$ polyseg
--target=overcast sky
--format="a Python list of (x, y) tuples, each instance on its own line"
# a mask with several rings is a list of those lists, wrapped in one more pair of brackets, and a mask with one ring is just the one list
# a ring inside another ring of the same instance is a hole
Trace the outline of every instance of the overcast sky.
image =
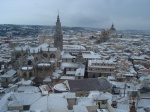
[(0, 0), (0, 24), (26, 24), (31, 25), (55, 25), (56, 20), (58, 13), (58, 9), (59, 11), (60, 18), (62, 25), (63, 26), (80, 26), (87, 27), (106, 28), (110, 28), (111, 24), (114, 23), (116, 29), (129, 29), (146, 30), (150, 30), (150, 0)]

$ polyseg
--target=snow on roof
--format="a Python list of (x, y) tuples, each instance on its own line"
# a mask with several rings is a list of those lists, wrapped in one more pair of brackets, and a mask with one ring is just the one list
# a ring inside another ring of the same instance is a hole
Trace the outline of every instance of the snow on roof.
[(78, 68), (75, 73), (75, 76), (84, 76), (85, 68)]
[[(22, 93), (13, 93), (16, 99), (16, 100), (21, 101), (23, 101), (23, 105), (30, 105), (37, 101), (40, 97), (41, 99), (41, 93), (37, 92), (39, 93), (24, 93), (20, 92)], [(36, 110), (37, 110), (37, 109), (36, 108)]]
[(141, 41), (141, 38), (136, 39), (134, 38), (135, 39), (131, 38), (118, 38), (119, 40), (126, 41), (135, 41), (133, 42), (137, 41)]
[(60, 91), (68, 91), (68, 88), (62, 83), (58, 84), (57, 83), (54, 87), (55, 90)]
[(82, 54), (83, 58), (92, 59), (101, 59), (101, 55), (88, 54)]
[(91, 68), (109, 68), (112, 69), (110, 68), (115, 69), (115, 66), (88, 66)]
[(150, 57), (147, 55), (142, 55), (138, 56), (132, 56), (131, 58), (135, 60), (145, 60), (150, 59)]
[(38, 46), (39, 50), (41, 48), (47, 48), (49, 45), (45, 43), (42, 44)]
[(107, 109), (97, 109), (97, 112), (109, 112), (109, 110)]
[(32, 67), (22, 67), (22, 70), (32, 70), (34, 68)]
[(29, 53), (34, 53), (35, 52), (36, 53), (40, 51), (40, 50), (45, 51), (57, 51), (57, 48), (53, 48), (49, 47), (49, 45), (45, 43), (43, 44), (42, 44), (37, 47), (30, 47), (29, 45), (23, 46), (19, 47), (21, 46), (17, 47), (15, 47), (15, 50), (18, 51), (23, 51), (21, 50), (25, 51), (28, 50), (31, 52)]
[(39, 88), (34, 86), (21, 86), (16, 90), (19, 92), (24, 92), (29, 93), (27, 92), (32, 93), (38, 93), (39, 92)]
[(68, 107), (67, 109), (68, 104), (66, 98), (64, 98), (64, 94), (60, 93), (62, 94), (56, 93), (58, 94), (49, 94), (49, 96), (43, 96), (33, 103), (32, 104), (30, 107), (30, 110), (37, 110), (46, 111), (47, 112), (49, 110), (68, 110)]
[(20, 81), (15, 84), (20, 85), (28, 86), (32, 84), (32, 81), (30, 80), (22, 80)]
[(150, 99), (149, 98), (147, 99), (139, 99), (138, 103), (138, 107), (144, 107), (142, 108), (146, 107), (149, 107), (150, 105)]
[(60, 69), (55, 69), (55, 72), (60, 74), (64, 72)]
[(39, 63), (38, 66), (50, 66), (50, 64), (48, 63)]
[(75, 76), (61, 76), (61, 78), (59, 79), (66, 80), (75, 80)]
[(85, 106), (79, 105), (74, 105), (73, 108), (73, 112), (88, 112), (87, 108)]
[(43, 82), (51, 82), (51, 80), (50, 76), (48, 76), (44, 78)]
[[(116, 109), (116, 112), (129, 112), (129, 111), (121, 109)], [(144, 112), (145, 112), (145, 111), (144, 110)]]
[(68, 53), (64, 53), (62, 56), (62, 58), (76, 58), (76, 57), (71, 55)]
[(42, 93), (42, 95), (48, 95), (48, 91), (46, 89), (46, 85), (43, 85), (39, 86), (39, 87)]
[[(88, 97), (88, 98), (92, 98), (95, 97), (93, 98), (99, 97), (99, 95), (101, 99), (102, 97), (101, 101), (103, 98), (104, 95), (104, 99), (108, 100), (109, 104), (113, 103), (112, 102), (112, 97), (114, 96), (110, 93), (108, 92), (102, 93), (104, 92), (94, 91), (90, 91), (90, 93)], [(100, 98), (98, 98), (98, 99), (99, 99)], [(101, 95), (101, 96), (100, 96), (100, 95)]]
[(53, 72), (52, 76), (57, 78), (58, 79), (61, 75), (56, 72)]
[(126, 110), (129, 112), (129, 102), (127, 101), (123, 101), (125, 102), (119, 102), (117, 105), (117, 109), (121, 109)]
[(76, 71), (68, 71), (67, 70), (66, 75), (75, 75)]
[(130, 73), (126, 74), (122, 74), (125, 76), (132, 76), (133, 78), (134, 74), (128, 74)]
[[(7, 112), (21, 112), (18, 110), (7, 110), (9, 111), (4, 111)], [(24, 112), (28, 112), (30, 111), (26, 111)]]
[(50, 109), (49, 112), (73, 112), (73, 110), (65, 110), (59, 109), (61, 110), (55, 109)]
[(96, 102), (94, 102), (93, 98), (83, 97), (85, 98), (80, 97), (76, 100), (78, 101), (78, 105), (85, 106), (92, 106), (96, 105)]
[(79, 64), (77, 63), (66, 62), (62, 62), (61, 65), (61, 67), (66, 68), (78, 68)]
[(29, 60), (33, 60), (34, 59), (33, 55), (29, 54), (27, 58)]
[(4, 97), (2, 97), (2, 99), (0, 101), (0, 112), (4, 112), (8, 110), (8, 100), (7, 100), (10, 96), (12, 93), (7, 93), (7, 95), (6, 93)]
[(102, 93), (98, 94), (93, 95), (93, 97), (95, 101), (100, 100), (108, 100), (108, 98)]
[(76, 98), (76, 94), (74, 93), (68, 92), (65, 96), (65, 98), (69, 99), (70, 98)]
[(85, 47), (84, 47), (80, 45), (63, 45), (63, 49), (65, 50), (70, 49), (82, 50), (86, 50)]
[(132, 66), (130, 68), (130, 73), (135, 74), (136, 74), (136, 72)]
[(19, 106), (23, 106), (23, 101), (13, 100), (15, 101), (10, 101), (8, 105), (10, 107), (11, 106), (12, 107), (17, 106), (18, 107)]
[(90, 60), (88, 61), (92, 64), (93, 63), (103, 64), (101, 63), (108, 64), (116, 64), (116, 62), (112, 62), (115, 60), (111, 59), (109, 60)]
[(16, 71), (12, 69), (8, 71), (3, 75), (0, 77), (11, 77), (16, 74)]

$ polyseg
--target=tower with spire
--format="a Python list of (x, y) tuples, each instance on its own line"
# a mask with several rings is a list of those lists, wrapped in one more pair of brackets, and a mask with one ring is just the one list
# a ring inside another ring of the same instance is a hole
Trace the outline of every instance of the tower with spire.
[(113, 23), (112, 24), (112, 25), (110, 29), (111, 30), (116, 31), (116, 30)]
[(63, 37), (62, 33), (61, 24), (59, 16), (59, 14), (58, 14), (55, 28), (54, 41), (54, 47), (59, 48), (57, 49), (63, 50)]

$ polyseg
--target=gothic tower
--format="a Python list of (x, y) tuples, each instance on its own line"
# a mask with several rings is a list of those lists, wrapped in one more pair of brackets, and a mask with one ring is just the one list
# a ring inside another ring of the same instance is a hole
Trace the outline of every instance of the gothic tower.
[(59, 16), (59, 15), (58, 13), (57, 20), (55, 29), (54, 40), (54, 47), (59, 48), (57, 49), (63, 50), (63, 37), (62, 33), (61, 24)]

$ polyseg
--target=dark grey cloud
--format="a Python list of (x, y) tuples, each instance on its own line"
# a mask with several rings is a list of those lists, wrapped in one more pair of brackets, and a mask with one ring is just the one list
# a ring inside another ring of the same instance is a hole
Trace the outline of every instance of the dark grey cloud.
[(57, 15), (59, 9), (61, 21), (63, 26), (76, 26), (93, 27), (104, 28), (108, 28), (110, 27), (112, 23), (114, 23), (117, 29), (140, 29), (140, 30), (144, 29), (149, 30), (150, 28), (150, 21), (149, 23), (150, 17), (150, 11), (149, 3), (150, 5), (150, 0), (0, 0), (0, 24), (30, 24), (49, 25), (53, 25), (55, 24)]

